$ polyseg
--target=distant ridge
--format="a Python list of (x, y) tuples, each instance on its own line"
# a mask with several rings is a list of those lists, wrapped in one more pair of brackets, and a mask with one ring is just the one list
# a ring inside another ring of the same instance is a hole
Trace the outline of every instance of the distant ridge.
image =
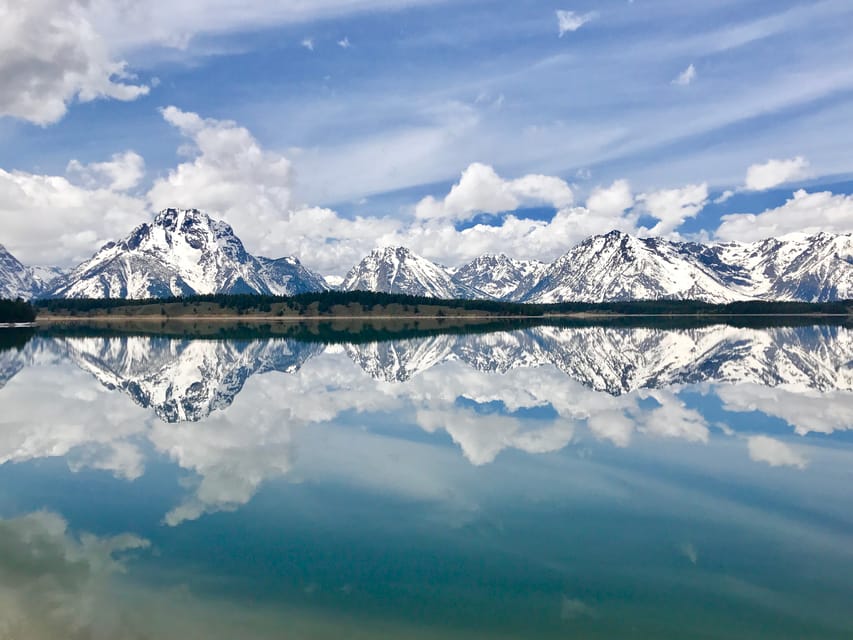
[(56, 269), (26, 267), (0, 245), (0, 297), (120, 298), (140, 299), (203, 294), (233, 293), (287, 295), (336, 289), (397, 293), (438, 298), (459, 298), (541, 303), (647, 300), (692, 300), (714, 303), (760, 300), (823, 302), (853, 298), (853, 234), (796, 234), (750, 243), (700, 243), (636, 237), (619, 231), (593, 236), (573, 247), (551, 264), (513, 259), (505, 255), (487, 254), (451, 270), (400, 246), (375, 249), (350, 270), (340, 283), (306, 269), (295, 256), (272, 259), (250, 255), (230, 226), (194, 209), (165, 209), (151, 223), (143, 223), (122, 240), (106, 244), (92, 258), (66, 273)]

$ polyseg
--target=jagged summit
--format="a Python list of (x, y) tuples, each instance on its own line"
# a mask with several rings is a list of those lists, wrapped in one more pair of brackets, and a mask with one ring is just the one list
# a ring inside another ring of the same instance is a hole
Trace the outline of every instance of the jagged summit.
[(30, 298), (39, 289), (31, 271), (9, 252), (4, 246), (0, 244), (0, 298), (13, 299), (20, 298)]
[(485, 254), (460, 267), (448, 269), (400, 245), (375, 248), (342, 278), (327, 279), (306, 269), (296, 257), (269, 258), (250, 255), (230, 225), (196, 209), (168, 209), (159, 212), (153, 220), (138, 226), (124, 238), (104, 245), (92, 258), (67, 273), (55, 268), (26, 267), (0, 246), (0, 297), (90, 297), (145, 298), (217, 293), (253, 293), (287, 295), (338, 288), (345, 291), (362, 290), (443, 298), (476, 298), (536, 303), (617, 301), (647, 299), (688, 299), (719, 303), (746, 300), (799, 300), (813, 302), (853, 299), (853, 234), (797, 233), (751, 243), (703, 243), (639, 237), (617, 230), (587, 238), (550, 264), (511, 258), (503, 253)]
[(502, 253), (496, 254), (485, 254), (456, 270), (453, 275), (453, 280), (458, 284), (484, 293), (486, 297), (501, 300), (519, 301), (524, 299), (528, 293), (538, 282), (547, 266), (546, 264), (538, 261), (513, 259)]
[(165, 209), (156, 216), (153, 222), (141, 224), (122, 240), (105, 245), (88, 261), (78, 266), (50, 292), (57, 297), (147, 298), (180, 295), (223, 293), (256, 293), (286, 295), (327, 289), (321, 277), (307, 270), (295, 259), (277, 259), (257, 258), (248, 253), (229, 225), (195, 209)]
[(398, 246), (388, 246), (375, 249), (350, 270), (341, 286), (345, 291), (362, 290), (433, 297), (446, 299), (484, 296), (481, 292), (475, 291), (466, 286), (455, 283), (446, 269), (414, 253), (406, 247)]
[(618, 230), (586, 239), (549, 266), (538, 283), (524, 299), (531, 302), (587, 301), (592, 302), (647, 299), (691, 299), (720, 303), (751, 299), (821, 301), (853, 298), (853, 234), (820, 234), (768, 240), (752, 243), (703, 244), (694, 242), (676, 242), (658, 238), (637, 238)]
[(30, 267), (23, 264), (0, 243), (0, 298), (9, 299), (15, 299), (19, 298), (28, 299), (39, 296), (52, 285), (54, 281), (64, 273), (61, 269), (53, 267)]

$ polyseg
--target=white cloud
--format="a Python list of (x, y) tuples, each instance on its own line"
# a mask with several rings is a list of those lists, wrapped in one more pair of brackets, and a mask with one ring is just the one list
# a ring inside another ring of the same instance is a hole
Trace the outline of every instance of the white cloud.
[(301, 46), (308, 50), (313, 52), (315, 47), (313, 38), (307, 37), (300, 42)]
[(714, 204), (722, 204), (726, 202), (733, 197), (737, 193), (733, 190), (724, 190), (718, 197), (713, 200)]
[(756, 214), (741, 213), (725, 215), (715, 233), (717, 239), (749, 242), (782, 235), (794, 232), (813, 233), (821, 232), (844, 233), (853, 231), (853, 195), (834, 194), (828, 191), (809, 193), (802, 189), (795, 192), (792, 197), (779, 207)]
[(674, 189), (666, 189), (639, 195), (638, 200), (647, 213), (658, 220), (657, 224), (645, 232), (651, 235), (664, 236), (669, 234), (682, 225), (687, 219), (695, 217), (705, 206), (708, 200), (708, 186), (705, 182)]
[(768, 436), (759, 435), (750, 437), (747, 439), (749, 456), (754, 461), (766, 463), (771, 466), (790, 466), (803, 469), (807, 466), (808, 462), (804, 455), (786, 443)]
[[(89, 168), (88, 175), (93, 178), (100, 177), (111, 184), (90, 188), (75, 185), (65, 177), (0, 170), (0, 223), (4, 245), (26, 264), (68, 264), (89, 258), (99, 247), (125, 233), (147, 217), (147, 211), (143, 200), (115, 190), (114, 186), (125, 187), (133, 180), (132, 162), (128, 163), (113, 160), (110, 170)], [(72, 162), (72, 175), (80, 164)], [(115, 175), (108, 177), (111, 170)]]
[(152, 207), (157, 210), (169, 207), (199, 208), (228, 221), (250, 247), (264, 249), (271, 229), (276, 223), (287, 218), (291, 204), (291, 163), (282, 155), (264, 150), (248, 130), (233, 122), (202, 118), (194, 113), (181, 111), (175, 107), (167, 107), (162, 113), (166, 121), (177, 128), (192, 143), (185, 149), (192, 157), (155, 182), (148, 195)]
[(680, 86), (686, 86), (691, 84), (697, 77), (697, 73), (694, 65), (691, 64), (673, 79), (672, 84)]
[(442, 202), (430, 197), (425, 198), (417, 205), (415, 213), (418, 218), (443, 218), (463, 220), (476, 213), (497, 213), (516, 210), (521, 204), (544, 203), (558, 209), (570, 205), (573, 200), (572, 190), (566, 182), (556, 177), (530, 174), (515, 180), (507, 181), (500, 177), (491, 166), (479, 163), (474, 163), (465, 169), (458, 183), (454, 185)]
[(591, 12), (583, 14), (568, 10), (557, 10), (556, 13), (558, 24), (559, 37), (563, 37), (566, 33), (570, 33), (576, 31), (581, 27), (597, 17), (596, 12)]
[[(503, 180), (489, 165), (473, 164), (464, 172), (462, 178), (442, 201), (428, 196), (418, 204), (415, 223), (399, 230), (392, 242), (407, 245), (424, 256), (445, 264), (458, 264), (487, 252), (502, 252), (521, 258), (552, 260), (590, 236), (618, 229), (631, 233), (672, 233), (685, 220), (697, 214), (707, 201), (707, 184), (689, 185), (682, 188), (644, 194), (636, 202), (627, 180), (616, 180), (611, 185), (593, 188), (584, 206), (559, 206), (561, 202), (571, 203), (572, 191), (563, 180), (548, 176), (527, 176), (514, 180)], [(521, 204), (538, 200), (559, 209), (549, 221), (522, 218), (511, 213), (497, 226), (479, 224), (459, 231), (449, 222), (468, 218), (473, 211), (512, 211)], [(659, 220), (652, 230), (637, 227), (641, 212)]]
[[(471, 163), (445, 196), (427, 196), (416, 205), (411, 219), (377, 215), (345, 217), (332, 210), (294, 202), (292, 164), (283, 154), (264, 148), (249, 130), (232, 121), (211, 119), (170, 106), (162, 110), (163, 117), (188, 140), (180, 150), (187, 158), (154, 182), (146, 197), (133, 195), (145, 173), (144, 159), (132, 151), (116, 154), (108, 161), (84, 164), (74, 159), (68, 163), (68, 177), (0, 171), (0, 217), (4, 230), (3, 243), (25, 263), (68, 263), (85, 259), (106, 241), (118, 239), (156, 210), (171, 206), (199, 208), (230, 223), (251, 252), (272, 257), (295, 255), (311, 268), (340, 276), (377, 245), (403, 244), (430, 259), (453, 266), (487, 252), (504, 252), (520, 258), (553, 260), (586, 237), (616, 229), (638, 234), (673, 235), (685, 220), (697, 215), (708, 199), (707, 183), (643, 193), (635, 197), (626, 179), (593, 188), (583, 206), (574, 204), (574, 191), (564, 179), (553, 175), (529, 174), (514, 179), (501, 177), (489, 164)], [(800, 229), (849, 231), (853, 196), (797, 193), (784, 207), (758, 215), (735, 214), (725, 217), (716, 234), (720, 239), (757, 239)], [(458, 231), (454, 224), (480, 213), (509, 212), (498, 226), (480, 224)], [(534, 205), (552, 206), (556, 212), (551, 220), (522, 218), (516, 209)], [(656, 222), (641, 228), (638, 221), (645, 214)]]
[(348, 37), (345, 37), (340, 40), (337, 41), (338, 46), (342, 48), (347, 49), (351, 47), (351, 43)]
[(76, 99), (85, 102), (101, 98), (110, 98), (127, 101), (148, 93), (148, 86), (125, 81), (132, 80), (124, 62), (113, 60), (105, 42), (90, 20), (86, 0), (0, 0), (0, 116), (11, 116), (42, 125), (56, 122), (65, 114), (69, 103)]
[(115, 191), (126, 191), (138, 186), (145, 173), (145, 163), (143, 157), (132, 151), (127, 151), (123, 153), (114, 154), (110, 161), (97, 163), (83, 164), (73, 158), (67, 165), (66, 172), (69, 176), (78, 179), (87, 189), (103, 188)]
[(633, 206), (634, 201), (629, 182), (623, 179), (614, 181), (609, 187), (596, 187), (591, 193), (587, 199), (586, 206), (590, 211), (609, 216), (619, 216), (625, 211)]
[[(326, 273), (343, 274), (377, 245), (393, 244), (399, 239), (397, 234), (403, 223), (393, 218), (376, 216), (344, 218), (331, 209), (315, 207), (307, 207), (291, 211), (287, 216), (268, 226), (264, 239), (256, 239), (256, 247), (270, 255), (294, 255), (311, 267)], [(242, 223), (238, 228), (243, 229)]]
[(794, 158), (782, 160), (772, 159), (762, 164), (753, 164), (748, 168), (745, 183), (745, 189), (753, 191), (764, 191), (788, 182), (802, 178), (807, 175), (809, 163), (802, 155)]

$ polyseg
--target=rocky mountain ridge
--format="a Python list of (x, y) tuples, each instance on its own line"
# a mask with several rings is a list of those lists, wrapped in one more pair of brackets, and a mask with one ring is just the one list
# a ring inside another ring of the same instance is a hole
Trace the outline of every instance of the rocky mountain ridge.
[(588, 238), (551, 263), (514, 259), (502, 254), (486, 254), (451, 270), (401, 246), (376, 248), (349, 271), (343, 281), (307, 270), (294, 256), (274, 259), (250, 255), (230, 226), (197, 210), (165, 209), (151, 222), (140, 225), (124, 239), (106, 244), (93, 257), (66, 273), (58, 269), (25, 267), (0, 245), (0, 297), (148, 298), (217, 293), (247, 293), (285, 295), (339, 289), (347, 291), (364, 290), (441, 298), (488, 299), (530, 303), (595, 302), (657, 299), (678, 299), (720, 303), (748, 300), (792, 300), (819, 302), (853, 299), (853, 234), (818, 233), (813, 235), (797, 234), (751, 243), (715, 243), (679, 242), (656, 238), (639, 238), (617, 230)]

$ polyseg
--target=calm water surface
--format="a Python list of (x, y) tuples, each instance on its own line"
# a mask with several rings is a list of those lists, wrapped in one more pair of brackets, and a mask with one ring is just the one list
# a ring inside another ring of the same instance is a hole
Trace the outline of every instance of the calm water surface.
[(843, 327), (744, 329), (724, 325), (687, 329), (576, 327), (540, 327), (498, 332), (335, 343), (247, 335), (236, 340), (40, 333), (0, 352), (0, 638), (259, 638), (852, 638), (853, 620), (853, 332)]

